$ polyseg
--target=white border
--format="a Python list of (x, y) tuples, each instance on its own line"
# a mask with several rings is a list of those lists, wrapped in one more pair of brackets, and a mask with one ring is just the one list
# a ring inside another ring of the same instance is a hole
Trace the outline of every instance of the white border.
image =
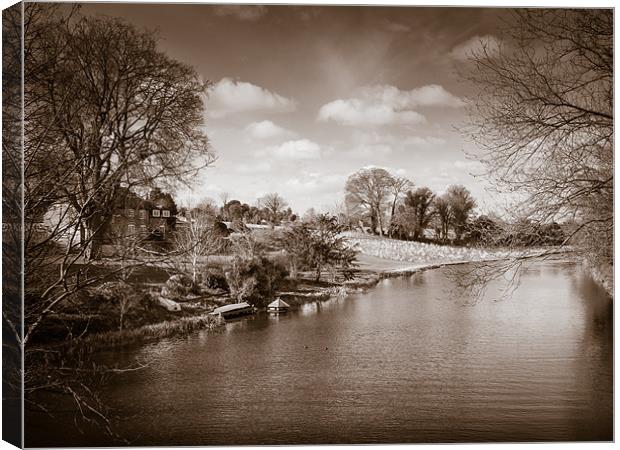
[[(444, 2), (431, 0), (421, 1), (386, 1), (368, 0), (362, 1), (340, 0), (336, 2), (327, 0), (317, 0), (307, 1), (291, 0), (283, 2), (248, 0), (242, 2), (229, 0), (213, 1), (198, 1), (194, 0), (176, 1), (141, 1), (137, 0), (132, 2), (124, 1), (108, 1), (108, 3), (184, 3), (207, 4), (211, 3), (252, 4), (265, 4), (336, 5), (412, 6), (497, 7), (503, 8), (514, 7), (519, 7), (596, 8), (614, 8), (614, 2), (610, 0), (571, 1), (563, 0), (528, 1), (480, 0), (473, 2), (465, 0), (449, 0)], [(542, 445), (542, 449), (547, 450), (572, 449), (576, 450), (589, 448), (604, 449), (616, 447), (614, 443), (548, 443), (543, 444), (450, 444), (451, 447), (464, 447), (474, 449), (500, 449), (519, 450)], [(397, 446), (400, 448), (423, 449), (436, 449), (439, 444), (425, 445), (410, 444)], [(614, 75), (616, 68), (616, 59), (619, 42), (615, 27), (614, 28)], [(229, 446), (225, 449), (260, 449), (283, 448), (267, 446), (235, 447)], [(616, 374), (618, 368), (614, 350), (614, 407), (616, 396)], [(3, 10), (17, 2), (9, 0), (0, 0), (0, 4)], [(348, 449), (359, 448), (359, 446), (347, 445), (321, 447)], [(0, 440), (0, 450), (16, 448)], [(614, 409), (614, 433), (618, 428), (618, 415)], [(313, 449), (319, 446), (296, 446), (290, 448), (301, 449)], [(389, 449), (395, 445), (377, 445), (372, 448)], [(617, 343), (615, 332), (616, 314), (614, 311), (614, 349)], [(181, 447), (140, 447), (144, 449), (164, 449)], [(616, 196), (614, 205), (617, 211), (620, 204), (620, 199)], [(616, 266), (614, 276), (617, 281), (620, 270)], [(614, 91), (618, 92), (617, 78), (615, 79)], [(87, 0), (82, 3), (107, 3)], [(614, 249), (616, 255), (618, 250), (618, 242), (615, 242)], [(615, 237), (618, 230), (616, 225), (613, 233)], [(192, 448), (208, 448), (206, 447), (188, 447)], [(615, 112), (615, 98), (614, 100), (614, 114)], [(22, 433), (26, 432), (22, 426)]]

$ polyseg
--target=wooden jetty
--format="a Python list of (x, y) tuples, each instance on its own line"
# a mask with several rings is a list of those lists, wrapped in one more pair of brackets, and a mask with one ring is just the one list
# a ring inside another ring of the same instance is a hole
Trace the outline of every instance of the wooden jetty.
[(231, 304), (219, 307), (212, 311), (210, 315), (218, 315), (224, 318), (228, 318), (235, 317), (252, 314), (255, 312), (254, 307), (246, 302), (241, 302), (243, 303)]

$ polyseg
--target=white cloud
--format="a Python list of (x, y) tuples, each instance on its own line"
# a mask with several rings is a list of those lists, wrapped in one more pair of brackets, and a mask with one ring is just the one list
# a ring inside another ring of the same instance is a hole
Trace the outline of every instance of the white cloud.
[(445, 139), (432, 136), (408, 136), (402, 140), (402, 144), (407, 146), (424, 147), (430, 147), (435, 146), (442, 145), (446, 143)]
[(390, 167), (374, 165), (371, 165), (373, 164), (362, 167), (362, 169), (366, 170), (370, 169), (375, 168), (383, 169), (394, 175), (404, 176), (405, 175), (407, 171), (406, 170), (402, 168), (398, 168), (398, 169)]
[(344, 100), (340, 99), (324, 105), (320, 108), (318, 119), (321, 121), (327, 121), (331, 120), (346, 125), (376, 125), (399, 124), (417, 124), (424, 123), (426, 119), (424, 116), (414, 111), (402, 111), (396, 110), (392, 105), (371, 104), (357, 98)]
[(263, 121), (250, 123), (245, 129), (246, 133), (247, 133), (252, 137), (258, 139), (266, 139), (287, 137), (291, 137), (295, 135), (295, 133), (279, 126), (268, 120)]
[(386, 144), (360, 144), (353, 149), (350, 153), (356, 157), (360, 157), (366, 159), (373, 157), (374, 158), (382, 158), (387, 156), (391, 154), (393, 150), (391, 146)]
[(214, 7), (216, 15), (221, 16), (234, 16), (240, 20), (249, 21), (255, 21), (264, 16), (267, 12), (267, 8), (263, 5), (219, 5)]
[(268, 172), (272, 171), (272, 166), (270, 162), (265, 161), (252, 164), (248, 164), (242, 163), (235, 167), (235, 171), (242, 174), (268, 173)]
[(269, 148), (266, 152), (271, 156), (279, 159), (290, 160), (302, 160), (317, 159), (321, 158), (322, 151), (320, 146), (316, 143), (306, 139), (302, 139), (298, 140), (293, 140), (285, 142), (281, 145)]
[(298, 193), (302, 193), (308, 195), (324, 193), (328, 193), (336, 195), (343, 191), (347, 176), (341, 174), (311, 173), (305, 173), (300, 177), (289, 178), (285, 183), (287, 190)]
[(345, 150), (354, 157), (361, 157), (365, 158), (374, 157), (382, 158), (394, 153), (413, 150), (432, 150), (447, 143), (445, 139), (433, 136), (424, 136), (389, 134), (384, 134), (373, 130), (367, 131), (353, 130), (351, 137), (354, 144), (351, 150)]
[(459, 107), (464, 105), (463, 101), (449, 92), (440, 85), (432, 84), (406, 91), (390, 85), (378, 85), (367, 87), (360, 89), (361, 96), (368, 101), (391, 105), (400, 110), (429, 106)]
[(480, 173), (484, 168), (484, 167), (479, 161), (469, 160), (466, 161), (458, 160), (454, 162), (454, 167), (462, 171), (465, 171), (471, 174), (471, 173), (476, 172)]
[(441, 86), (437, 85), (429, 85), (407, 91), (401, 90), (395, 86), (387, 85), (377, 85), (360, 89), (355, 97), (347, 99), (338, 99), (323, 105), (320, 109), (317, 117), (319, 121), (334, 121), (348, 126), (365, 125), (418, 124), (426, 122), (426, 118), (416, 110), (420, 107), (436, 106), (451, 107), (459, 107), (464, 104), (462, 100), (450, 93)]
[(458, 60), (465, 61), (471, 57), (477, 55), (481, 55), (485, 50), (489, 56), (494, 56), (499, 52), (500, 42), (495, 36), (489, 35), (480, 36), (476, 35), (468, 40), (454, 47), (450, 53), (452, 57)]
[(212, 117), (219, 118), (235, 113), (257, 111), (280, 112), (289, 112), (295, 110), (296, 106), (295, 101), (248, 82), (239, 81), (228, 78), (224, 78), (208, 89), (207, 114)]

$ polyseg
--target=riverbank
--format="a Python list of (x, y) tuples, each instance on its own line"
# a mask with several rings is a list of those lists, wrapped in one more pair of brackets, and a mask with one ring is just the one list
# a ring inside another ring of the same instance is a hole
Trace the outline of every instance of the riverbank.
[[(287, 283), (288, 288), (276, 293), (294, 309), (306, 303), (325, 301), (335, 297), (344, 297), (353, 293), (359, 293), (373, 287), (383, 279), (396, 276), (403, 276), (450, 265), (489, 262), (520, 257), (533, 257), (545, 253), (549, 253), (550, 249), (531, 249), (525, 252), (489, 249), (443, 246), (368, 236), (351, 236), (349, 242), (358, 252), (356, 269), (351, 279), (344, 279), (341, 274), (333, 274), (330, 281), (315, 281), (313, 272), (300, 272), (296, 278)], [(199, 330), (218, 332), (226, 321), (216, 320), (208, 314), (220, 305), (236, 302), (224, 289), (215, 289), (197, 296), (191, 295), (182, 299), (170, 300), (161, 295), (165, 290), (159, 284), (150, 287), (151, 291), (146, 293), (149, 305), (131, 311), (141, 319), (121, 331), (116, 330), (96, 331), (71, 340), (68, 344), (78, 346), (86, 345), (98, 349), (130, 346), (178, 335), (183, 335)]]
[(151, 342), (174, 336), (184, 336), (192, 333), (197, 330), (218, 331), (225, 323), (222, 318), (205, 314), (192, 317), (184, 317), (148, 325), (142, 327), (87, 335), (81, 339), (80, 345), (99, 349), (124, 347), (129, 346), (140, 345)]

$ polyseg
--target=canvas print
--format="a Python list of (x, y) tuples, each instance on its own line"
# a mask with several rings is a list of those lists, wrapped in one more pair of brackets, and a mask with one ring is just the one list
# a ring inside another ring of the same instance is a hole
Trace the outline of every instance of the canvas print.
[(462, 7), (23, 2), (3, 10), (3, 439), (21, 447), (173, 446), (612, 441), (613, 436), (613, 10), (601, 8), (514, 8)]

